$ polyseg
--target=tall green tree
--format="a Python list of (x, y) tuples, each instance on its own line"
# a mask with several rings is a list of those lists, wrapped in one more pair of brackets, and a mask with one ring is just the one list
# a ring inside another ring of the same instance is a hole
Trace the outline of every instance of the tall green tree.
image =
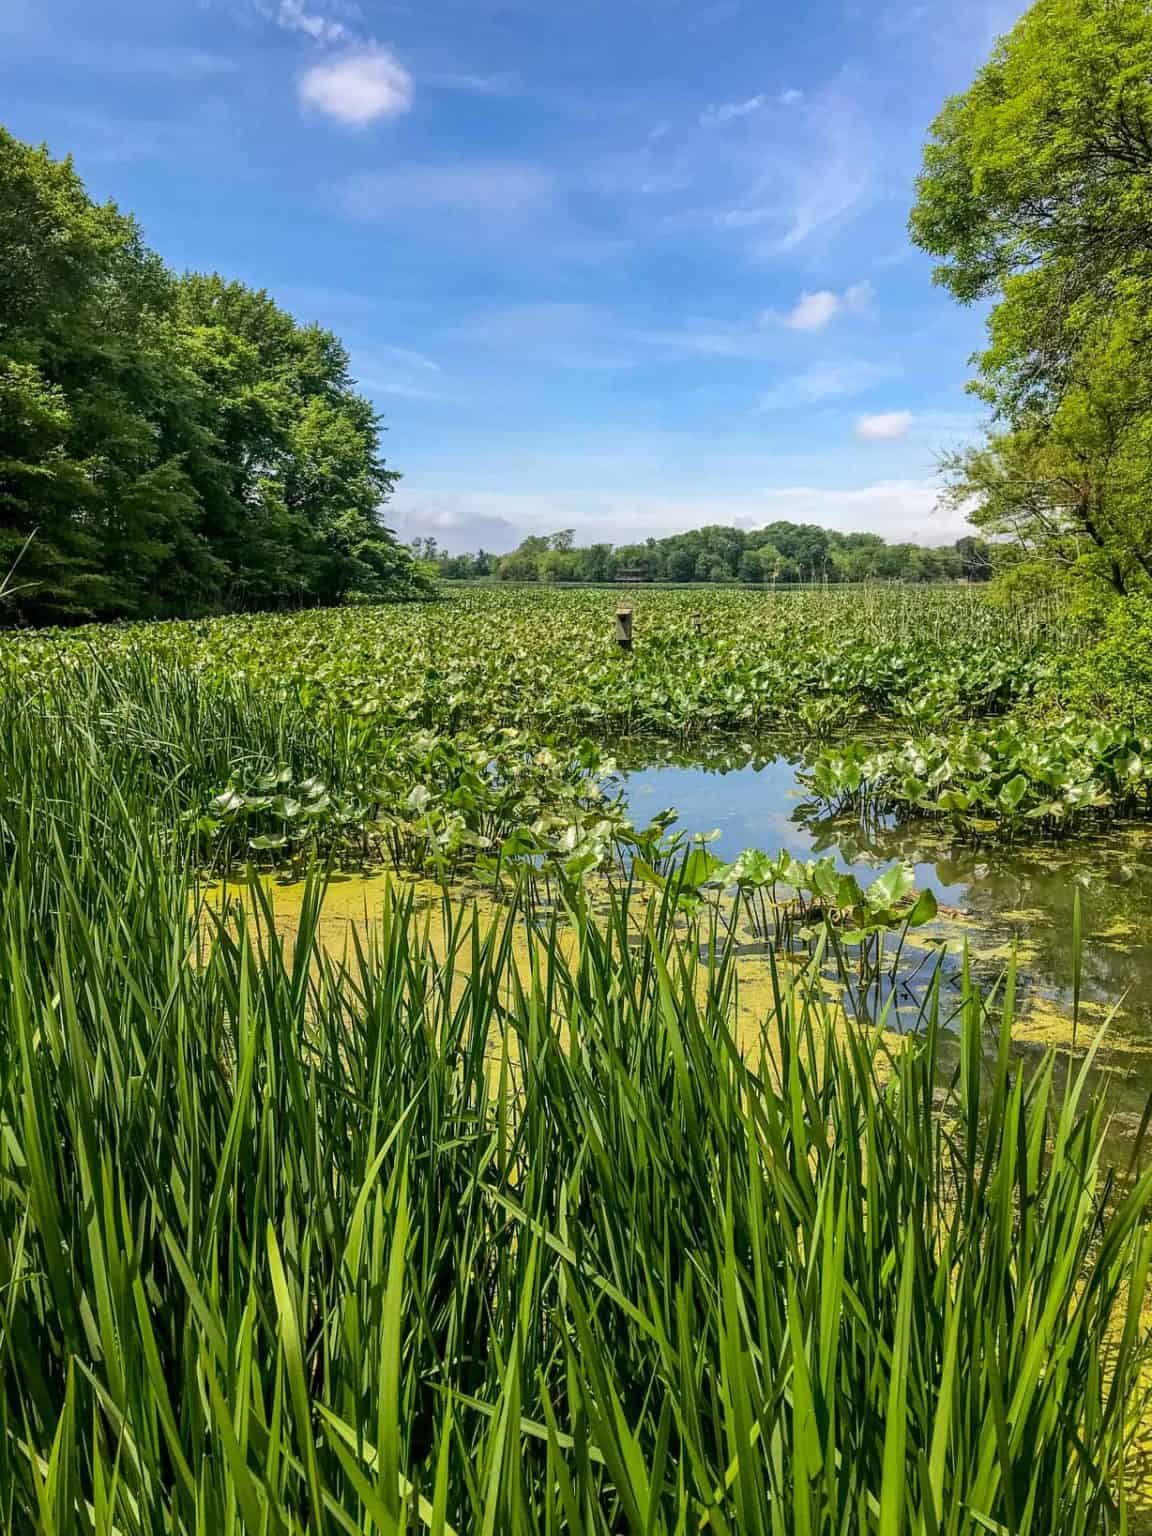
[(981, 70), (969, 91), (949, 102), (934, 125), (911, 219), (912, 237), (941, 260), (935, 276), (962, 302), (994, 298), (975, 388), (999, 418), (990, 442), (948, 461), (952, 496), (967, 506), (976, 525), (1010, 539), (1027, 559), (1101, 580), (1122, 595), (1152, 578), (1145, 486), (1152, 480), (1152, 140), (1152, 0), (1037, 0)]
[(1152, 360), (1119, 316), (1090, 344), (1086, 341), (1070, 360), (1061, 393), (1052, 395), (1043, 410), (1035, 405), (1018, 409), (1006, 429), (993, 433), (987, 442), (946, 460), (950, 497), (955, 505), (966, 507), (973, 523), (999, 538), (1008, 538), (1030, 563), (1102, 582), (1121, 597), (1152, 583), (1152, 510), (1147, 489), (1152, 480)]
[(145, 245), (135, 222), (110, 204), (93, 204), (73, 167), (0, 131), (0, 573), (23, 551), (19, 574), (0, 613), (34, 622), (197, 613), (232, 606), (337, 601), (350, 589), (411, 596), (425, 584), (380, 518), (397, 477), (379, 455), (381, 422), (350, 379), (348, 354), (333, 334), (295, 321), (264, 294), (214, 276), (175, 277)]
[(93, 205), (69, 161), (59, 162), (0, 131), (0, 565), (7, 566), (35, 530), (21, 567), (20, 606), (32, 616), (46, 618), (133, 610), (132, 586), (154, 590), (153, 578), (194, 509), (194, 496), (177, 459), (154, 430), (157, 403), (165, 388), (165, 370), (153, 347), (158, 315), (168, 300), (168, 278), (158, 260), (145, 249), (135, 223), (110, 205)]
[(935, 275), (961, 302), (996, 297), (989, 352), (984, 359), (986, 382), (997, 398), (1011, 403), (1058, 386), (1086, 331), (1094, 331), (1102, 311), (1126, 307), (1148, 316), (1152, 267), (1152, 3), (1148, 0), (1038, 0), (996, 49), (967, 92), (949, 101), (933, 126), (910, 224), (915, 241), (941, 259)]

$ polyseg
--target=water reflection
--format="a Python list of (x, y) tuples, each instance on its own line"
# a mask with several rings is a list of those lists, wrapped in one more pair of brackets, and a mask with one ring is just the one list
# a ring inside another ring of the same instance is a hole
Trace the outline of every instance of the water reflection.
[(1079, 890), (1084, 934), (1082, 988), (1088, 1023), (1100, 1018), (1114, 1004), (1122, 1031), (1152, 1038), (1152, 829), (1145, 825), (1118, 826), (1100, 834), (1068, 842), (975, 847), (959, 840), (944, 823), (861, 826), (857, 820), (820, 817), (797, 779), (799, 759), (777, 751), (723, 748), (689, 763), (668, 759), (625, 763), (621, 784), (635, 820), (643, 822), (665, 807), (676, 807), (680, 826), (691, 831), (718, 831), (714, 848), (723, 858), (733, 858), (745, 848), (785, 849), (801, 860), (830, 855), (865, 885), (897, 858), (915, 866), (918, 886), (931, 886), (943, 908), (941, 920), (929, 930), (937, 937), (966, 935), (977, 972), (986, 982), (1002, 971), (1011, 943), (1017, 943), (1023, 1004), (1039, 1012), (1041, 1002), (1070, 1008), (1073, 983), (1073, 907)]

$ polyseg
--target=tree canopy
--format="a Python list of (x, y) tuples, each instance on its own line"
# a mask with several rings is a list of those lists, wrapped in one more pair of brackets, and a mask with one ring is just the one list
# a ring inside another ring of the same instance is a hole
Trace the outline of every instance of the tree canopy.
[(756, 531), (718, 524), (638, 544), (614, 546), (606, 542), (576, 547), (572, 530), (524, 539), (515, 551), (502, 557), (485, 553), (451, 555), (437, 549), (434, 540), (422, 539), (414, 548), (422, 559), (436, 563), (443, 578), (462, 580), (492, 578), (508, 581), (574, 582), (612, 582), (621, 571), (635, 570), (651, 581), (786, 585), (815, 582), (988, 580), (992, 571), (990, 548), (980, 539), (967, 537), (948, 547), (925, 547), (910, 543), (890, 544), (873, 533), (844, 534), (815, 525), (776, 521)]
[(1152, 568), (1152, 521), (1142, 506), (1152, 471), (1152, 8), (1149, 0), (1037, 0), (981, 70), (969, 91), (948, 103), (932, 129), (911, 221), (912, 237), (941, 260), (935, 276), (962, 302), (994, 298), (975, 389), (993, 408), (998, 420), (990, 442), (948, 462), (953, 495), (988, 532), (1011, 535), (1027, 559), (1104, 582), (1121, 596), (1148, 582)]
[(352, 588), (382, 595), (412, 595), (422, 584), (414, 564), (381, 521), (381, 509), (398, 477), (380, 457), (381, 420), (350, 379), (348, 354), (334, 334), (296, 322), (265, 294), (214, 275), (175, 275), (146, 246), (133, 218), (90, 199), (71, 163), (20, 142), (0, 128), (0, 575), (18, 562), (1, 616), (35, 622), (196, 614), (225, 608), (337, 601)]

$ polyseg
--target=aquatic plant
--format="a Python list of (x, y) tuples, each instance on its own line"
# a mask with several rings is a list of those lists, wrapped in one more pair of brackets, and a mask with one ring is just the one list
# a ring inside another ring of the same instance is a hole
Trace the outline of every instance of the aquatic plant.
[(851, 810), (864, 817), (891, 814), (949, 817), (959, 828), (982, 834), (992, 831), (1009, 835), (1020, 830), (1053, 831), (1119, 815), (1147, 816), (1152, 807), (1152, 737), (1123, 726), (1093, 724), (1069, 717), (1041, 726), (1015, 717), (995, 725), (917, 737), (893, 748), (878, 748), (857, 742), (822, 750), (801, 777), (818, 801), (838, 814)]
[(634, 595), (636, 644), (627, 656), (613, 643), (614, 594), (594, 591), (547, 593), (488, 591), (453, 593), (440, 603), (246, 616), (187, 623), (102, 627), (4, 638), (0, 643), (0, 672), (28, 695), (62, 680), (104, 704), (112, 698), (146, 728), (150, 714), (179, 719), (164, 697), (192, 692), (229, 710), (244, 693), (257, 693), (274, 719), (323, 727), (354, 750), (397, 728), (448, 732), (517, 727), (569, 740), (636, 734), (703, 737), (781, 727), (819, 736), (878, 719), (927, 725), (999, 714), (1046, 682), (1065, 630), (1059, 614), (1001, 609), (967, 588), (918, 592), (888, 588), (874, 593), (709, 593), (706, 625), (696, 629), (691, 618), (699, 599), (689, 592), (645, 591)]
[(309, 889), (292, 936), (280, 937), (266, 888), (253, 880), (242, 912), (189, 904), (186, 869), (165, 856), (146, 818), (42, 801), (26, 809), (38, 838), (4, 869), (0, 937), (7, 959), (0, 985), (0, 1523), (10, 1532), (399, 1531), (647, 1532), (756, 1530), (1095, 1533), (1125, 1529), (1125, 1449), (1143, 1401), (1141, 1300), (1151, 1254), (1152, 1177), (1102, 1167), (1103, 1107), (1086, 1095), (1084, 1070), (1058, 1092), (1053, 1059), (1028, 1076), (1013, 1068), (1011, 978), (1001, 1008), (966, 985), (953, 1021), (932, 988), (915, 1038), (847, 1028), (810, 971), (775, 980), (748, 1012), (732, 943), (705, 906), (687, 919), (671, 885), (654, 901), (614, 896), (603, 913), (527, 924), (515, 907), (491, 919), (447, 902), (435, 915), (386, 890), (374, 923), (335, 953), (321, 943), (322, 881)]

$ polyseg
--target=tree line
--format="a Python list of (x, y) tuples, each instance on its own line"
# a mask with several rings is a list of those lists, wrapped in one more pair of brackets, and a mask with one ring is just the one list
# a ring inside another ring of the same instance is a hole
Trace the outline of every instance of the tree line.
[(1005, 539), (1020, 581), (1067, 584), (1125, 599), (1152, 588), (1152, 0), (1038, 0), (997, 47), (969, 90), (944, 106), (927, 147), (911, 227), (914, 240), (939, 259), (935, 278), (963, 303), (992, 300), (987, 339), (972, 390), (992, 408), (993, 428), (985, 441), (949, 459), (950, 493), (982, 530)]
[(925, 547), (910, 543), (891, 544), (871, 533), (844, 534), (814, 525), (777, 521), (755, 531), (715, 525), (637, 544), (576, 546), (573, 529), (524, 539), (515, 551), (502, 556), (485, 553), (447, 554), (430, 538), (418, 540), (411, 548), (421, 561), (434, 565), (443, 579), (543, 582), (610, 582), (629, 572), (645, 580), (684, 583), (746, 583), (775, 585), (877, 581), (936, 582), (959, 580), (986, 581), (992, 574), (991, 550), (984, 540), (968, 536), (947, 547)]
[(215, 275), (175, 274), (146, 246), (134, 218), (90, 198), (72, 164), (0, 131), (0, 593), (0, 621), (34, 623), (202, 614), (226, 609), (337, 602), (354, 589), (381, 596), (410, 596), (426, 588), (426, 579), (380, 519), (398, 476), (380, 454), (381, 420), (350, 379), (348, 353), (332, 332), (296, 321), (263, 292)]

